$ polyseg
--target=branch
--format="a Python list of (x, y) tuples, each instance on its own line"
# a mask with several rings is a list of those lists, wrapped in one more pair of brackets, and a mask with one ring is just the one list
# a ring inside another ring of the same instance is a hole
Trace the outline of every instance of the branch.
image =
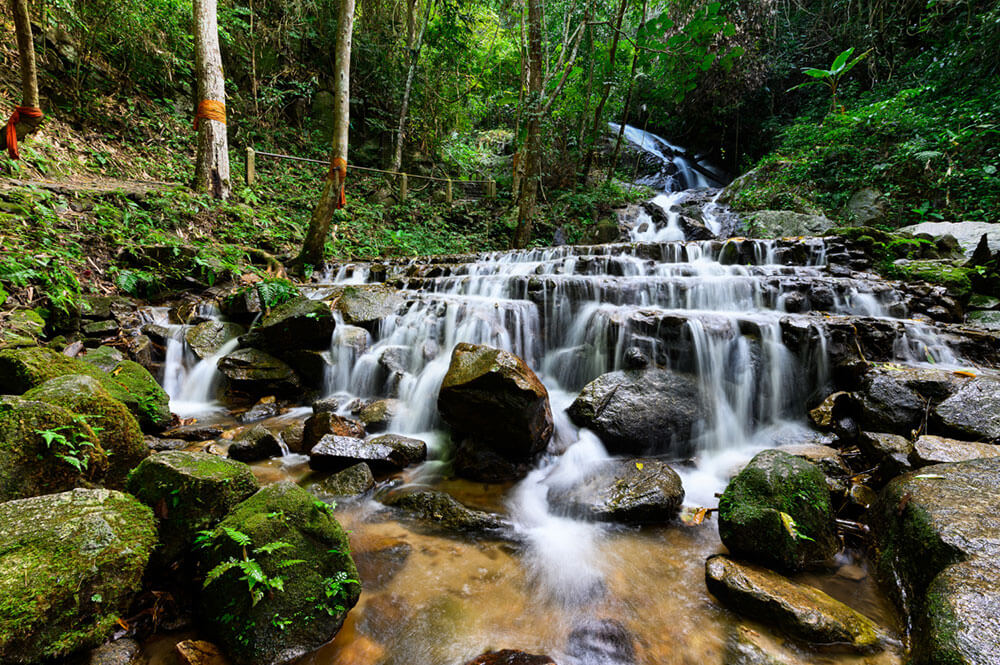
[(666, 49), (656, 49), (640, 45), (624, 31), (613, 26), (610, 21), (602, 21), (598, 22), (589, 22), (588, 25), (602, 25), (609, 26), (613, 32), (616, 32), (636, 49), (648, 52), (669, 55), (680, 55), (677, 51)]

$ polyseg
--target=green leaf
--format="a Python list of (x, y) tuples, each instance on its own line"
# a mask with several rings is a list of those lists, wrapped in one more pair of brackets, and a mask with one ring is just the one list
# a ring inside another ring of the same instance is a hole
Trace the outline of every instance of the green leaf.
[(850, 47), (837, 56), (831, 67), (831, 71), (834, 73), (838, 73), (843, 69), (855, 50), (854, 47)]
[(834, 72), (815, 68), (803, 68), (803, 73), (809, 76), (816, 78), (826, 78), (830, 76)]
[(229, 559), (228, 561), (221, 563), (211, 570), (206, 576), (203, 587), (206, 587), (227, 572), (241, 563), (234, 559)]
[(715, 62), (716, 56), (714, 53), (710, 53), (705, 56), (700, 64), (701, 71), (708, 71), (711, 67), (714, 62)]

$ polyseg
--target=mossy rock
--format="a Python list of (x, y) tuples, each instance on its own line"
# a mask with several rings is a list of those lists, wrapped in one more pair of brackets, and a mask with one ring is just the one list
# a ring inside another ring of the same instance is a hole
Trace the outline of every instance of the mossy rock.
[[(67, 409), (41, 401), (35, 401), (13, 396), (0, 397), (0, 502), (63, 491), (101, 481), (107, 469), (108, 459), (94, 431)], [(53, 432), (65, 438), (77, 448), (75, 452), (58, 440), (53, 440), (51, 447), (45, 440), (45, 432)], [(63, 455), (79, 460), (80, 468), (58, 455)], [(95, 444), (89, 447), (84, 442)]]
[(127, 484), (127, 490), (145, 504), (153, 508), (160, 520), (161, 554), (167, 562), (177, 560), (188, 550), (197, 532), (212, 528), (238, 504), (258, 490), (259, 486), (255, 476), (247, 465), (203, 452), (167, 451), (148, 456), (130, 475)]
[(810, 462), (777, 450), (765, 450), (757, 455), (728, 485), (719, 502), (719, 531), (722, 541), (734, 556), (741, 557), (769, 566), (792, 570), (824, 562), (838, 550), (828, 486), (821, 470)]
[(97, 646), (107, 638), (142, 583), (143, 572), (157, 539), (153, 513), (131, 496), (107, 489), (78, 490), (0, 503), (0, 662), (7, 664), (26, 664), (59, 659), (79, 650)]
[(126, 405), (142, 427), (163, 428), (170, 424), (169, 398), (149, 372), (139, 364), (129, 360), (121, 360), (109, 372), (101, 368), (108, 366), (108, 352), (100, 349), (90, 353), (87, 357), (94, 355), (92, 363), (68, 357), (51, 349), (40, 347), (0, 350), (0, 383), (11, 394), (21, 394), (53, 378), (71, 374), (83, 374), (97, 379), (112, 396)]
[(199, 358), (204, 359), (214, 355), (230, 340), (244, 334), (246, 328), (235, 323), (212, 320), (203, 322), (188, 329), (185, 334), (185, 340)]
[(247, 345), (275, 352), (280, 352), (300, 348), (328, 348), (335, 327), (335, 323), (331, 309), (326, 303), (301, 296), (275, 307), (263, 316), (259, 324), (240, 340)]
[(341, 314), (345, 323), (365, 328), (371, 330), (387, 317), (395, 314), (399, 307), (403, 302), (403, 298), (399, 291), (382, 284), (347, 285), (334, 295), (335, 299), (335, 307)]
[(21, 309), (10, 313), (0, 324), (0, 348), (12, 348), (35, 345), (44, 333), (45, 321), (36, 311), (28, 309)]
[(123, 489), (129, 472), (148, 456), (149, 451), (137, 421), (124, 404), (117, 400), (93, 377), (77, 374), (53, 378), (24, 394), (25, 399), (41, 401), (57, 405), (84, 417), (97, 434), (102, 448), (108, 456), (108, 470), (104, 478), (104, 485), (116, 489)]
[[(348, 611), (356, 604), (361, 591), (357, 570), (350, 555), (347, 537), (327, 506), (293, 483), (281, 482), (264, 488), (237, 506), (216, 528), (208, 546), (199, 551), (199, 560), (209, 580), (200, 596), (199, 609), (203, 621), (213, 640), (222, 646), (236, 665), (273, 665), (286, 663), (314, 650), (334, 637), (342, 625)], [(242, 560), (245, 552), (266, 578), (282, 580), (281, 587), (261, 592), (256, 603), (239, 567), (231, 567), (220, 575), (217, 567), (231, 560)], [(233, 532), (250, 541), (245, 547), (232, 537)]]

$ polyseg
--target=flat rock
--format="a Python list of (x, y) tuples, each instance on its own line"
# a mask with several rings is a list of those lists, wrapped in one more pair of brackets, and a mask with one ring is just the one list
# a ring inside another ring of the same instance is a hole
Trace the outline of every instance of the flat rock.
[(404, 302), (402, 295), (396, 290), (381, 284), (347, 285), (335, 295), (335, 307), (341, 314), (345, 323), (370, 329), (387, 317), (393, 315)]
[(1000, 397), (1000, 381), (992, 374), (984, 374), (966, 382), (951, 396), (937, 405), (933, 413), (942, 428), (957, 435), (974, 440), (983, 440), (990, 441), (1000, 439)]
[(374, 471), (382, 472), (399, 470), (409, 465), (412, 451), (405, 447), (394, 445), (390, 442), (367, 441), (358, 438), (330, 435), (326, 435), (310, 449), (310, 467), (315, 470), (337, 471), (363, 461)]
[(379, 499), (383, 504), (400, 509), (415, 518), (448, 531), (496, 533), (508, 527), (509, 523), (499, 515), (469, 508), (464, 505), (445, 492), (413, 486), (409, 486), (390, 492)]
[(913, 467), (917, 468), (934, 464), (966, 461), (974, 459), (1000, 457), (1000, 446), (984, 443), (960, 441), (937, 436), (925, 435), (918, 438), (914, 444), (910, 457)]

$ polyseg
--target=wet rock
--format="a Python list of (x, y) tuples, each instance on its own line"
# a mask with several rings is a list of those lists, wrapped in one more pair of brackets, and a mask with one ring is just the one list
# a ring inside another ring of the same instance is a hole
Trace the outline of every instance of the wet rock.
[[(254, 548), (254, 559), (266, 578), (282, 577), (282, 592), (251, 594), (239, 570), (234, 568), (215, 578), (200, 592), (198, 610), (207, 634), (222, 647), (236, 665), (276, 665), (286, 663), (313, 651), (333, 638), (342, 626), (347, 613), (356, 603), (360, 594), (357, 570), (350, 556), (348, 538), (328, 508), (303, 489), (290, 482), (280, 482), (264, 488), (235, 507), (213, 532), (209, 546), (198, 550), (202, 570), (211, 571), (228, 560), (243, 558), (243, 546), (233, 541), (226, 532), (227, 527), (244, 534)], [(285, 545), (270, 551), (261, 548), (279, 541)]]
[(309, 450), (318, 443), (324, 437), (330, 435), (344, 437), (361, 438), (365, 437), (365, 429), (360, 422), (340, 416), (331, 411), (319, 411), (305, 421), (304, 425), (302, 443), (302, 450)]
[(907, 435), (918, 426), (926, 408), (926, 402), (918, 392), (905, 384), (901, 376), (893, 372), (872, 372), (867, 375), (858, 396), (861, 409), (861, 425), (866, 429)]
[(206, 321), (188, 329), (185, 333), (185, 339), (198, 358), (203, 359), (213, 356), (221, 349), (226, 342), (245, 333), (244, 327), (234, 323), (218, 321)]
[(828, 560), (838, 549), (829, 492), (824, 475), (816, 466), (800, 458), (775, 450), (765, 450), (754, 457), (750, 462), (728, 485), (719, 502), (719, 533), (723, 542), (733, 555), (783, 569), (797, 569)]
[(179, 439), (191, 442), (200, 442), (219, 438), (223, 433), (223, 428), (215, 425), (201, 424), (196, 423), (189, 425), (184, 425), (167, 430), (162, 433), (162, 437), (169, 438)]
[(460, 532), (478, 532), (495, 533), (506, 528), (510, 525), (499, 515), (466, 507), (446, 492), (413, 486), (407, 486), (390, 492), (379, 499), (385, 505), (400, 509), (416, 519), (422, 520), (447, 531)]
[(326, 412), (336, 412), (340, 406), (338, 399), (334, 397), (326, 397), (315, 400), (312, 404), (313, 413), (316, 414)]
[(781, 451), (810, 462), (822, 471), (827, 480), (828, 487), (833, 491), (844, 493), (847, 489), (847, 479), (851, 472), (841, 457), (839, 451), (829, 446), (813, 444), (794, 444), (781, 447)]
[(118, 322), (114, 320), (107, 320), (88, 323), (82, 326), (82, 332), (86, 337), (97, 338), (101, 338), (110, 337), (118, 335), (120, 331), (120, 327)]
[(263, 316), (259, 324), (252, 329), (240, 340), (247, 345), (273, 352), (279, 352), (298, 348), (321, 349), (329, 347), (335, 324), (331, 310), (327, 304), (300, 296), (275, 307)]
[(185, 640), (178, 643), (174, 648), (180, 665), (229, 665), (230, 662), (217, 646), (204, 640)]
[(398, 451), (404, 458), (407, 466), (425, 461), (427, 457), (427, 446), (425, 442), (421, 440), (396, 434), (385, 434), (368, 438), (369, 442), (391, 447)]
[(353, 555), (357, 565), (361, 580), (366, 592), (377, 590), (382, 588), (396, 576), (404, 567), (412, 551), (411, 545), (404, 540), (395, 538), (380, 538), (373, 541), (367, 539), (355, 546)]
[(452, 468), (457, 476), (487, 483), (499, 483), (517, 480), (524, 477), (535, 464), (532, 460), (513, 461), (490, 448), (480, 445), (477, 441), (470, 439), (463, 439), (458, 442), (455, 448), (452, 463)]
[(547, 656), (530, 654), (520, 651), (506, 649), (498, 651), (488, 651), (465, 664), (468, 665), (556, 665), (554, 660)]
[(191, 443), (182, 439), (156, 437), (149, 435), (145, 435), (144, 440), (149, 450), (156, 452), (175, 450), (183, 450)]
[(403, 403), (397, 399), (383, 399), (374, 401), (362, 408), (358, 414), (358, 417), (363, 424), (368, 432), (375, 433), (385, 431), (389, 426), (394, 418), (401, 413), (404, 407)]
[(1000, 411), (997, 407), (1000, 402), (1000, 383), (994, 375), (984, 375), (968, 381), (951, 396), (939, 404), (934, 411), (937, 422), (947, 431), (966, 438), (989, 441), (1000, 440)]
[(591, 619), (578, 624), (572, 629), (568, 638), (567, 655), (581, 663), (607, 665), (633, 665), (636, 661), (636, 656), (633, 636), (620, 621), (610, 619)]
[(326, 435), (309, 450), (310, 466), (313, 470), (336, 471), (360, 462), (366, 462), (374, 472), (389, 472), (399, 470), (408, 466), (413, 458), (413, 449), (407, 445), (401, 445), (391, 440), (379, 441), (332, 435)]
[(141, 653), (141, 645), (135, 640), (127, 637), (111, 642), (106, 642), (91, 652), (86, 661), (86, 665), (139, 665), (145, 662)]
[(365, 329), (358, 326), (346, 325), (342, 325), (337, 328), (335, 335), (335, 340), (339, 345), (349, 349), (358, 357), (366, 351), (371, 341), (371, 334)]
[(375, 479), (367, 463), (358, 463), (334, 474), (310, 486), (310, 491), (317, 494), (334, 497), (348, 497), (363, 494), (375, 486)]
[(909, 457), (914, 469), (933, 464), (965, 461), (983, 458), (1000, 457), (1000, 446), (986, 443), (960, 441), (937, 436), (923, 435), (912, 445), (912, 451)]
[(367, 284), (345, 286), (339, 293), (335, 294), (335, 307), (341, 314), (345, 323), (373, 330), (384, 318), (394, 315), (403, 302), (403, 298), (397, 290), (380, 284)]
[[(100, 446), (98, 437), (89, 425), (79, 421), (73, 413), (57, 405), (10, 396), (0, 397), (0, 502), (67, 490), (80, 485), (99, 482), (108, 468), (107, 454)], [(64, 442), (53, 438), (51, 446), (46, 440), (45, 431), (64, 436)], [(75, 463), (63, 459), (60, 455), (71, 457)], [(94, 447), (84, 446), (83, 442), (95, 443)]]
[(742, 223), (748, 237), (761, 238), (778, 238), (794, 236), (821, 236), (834, 227), (834, 223), (829, 219), (820, 215), (807, 214), (784, 210), (761, 210), (743, 216)]
[(298, 453), (303, 451), (304, 425), (304, 421), (294, 421), (281, 429), (279, 435), (286, 445), (290, 452)]
[(800, 661), (786, 653), (784, 649), (771, 638), (747, 626), (739, 625), (734, 630), (727, 641), (724, 661), (724, 665), (799, 665)]
[(300, 386), (300, 381), (291, 367), (284, 362), (256, 348), (245, 348), (237, 350), (221, 359), (218, 364), (219, 371), (228, 378), (237, 389), (256, 394), (273, 392), (278, 393), (295, 392)]
[(966, 562), (956, 563), (946, 568), (934, 578), (927, 590), (924, 612), (915, 631), (913, 651), (915, 663), (946, 663), (950, 665), (976, 665), (996, 662), (1000, 647), (1000, 584), (997, 580), (998, 569), (995, 563), (987, 563), (979, 558)]
[(185, 555), (188, 551), (197, 532), (214, 527), (231, 509), (257, 491), (258, 483), (252, 471), (244, 464), (201, 452), (167, 451), (151, 455), (130, 475), (127, 486), (128, 491), (145, 504), (152, 508), (159, 519), (159, 533), (164, 561), (171, 562)]
[(911, 467), (910, 457), (913, 450), (913, 444), (909, 439), (895, 434), (879, 432), (865, 432), (858, 439), (858, 447), (870, 461), (883, 467), (887, 475), (892, 476), (908, 471)]
[(100, 645), (110, 634), (118, 616), (124, 616), (135, 593), (141, 588), (143, 573), (156, 541), (156, 524), (151, 511), (132, 497), (114, 490), (78, 490), (0, 503), (0, 570), (9, 571), (0, 578), (0, 661), (14, 664), (64, 660), (68, 654)]
[(574, 482), (569, 486), (557, 486), (549, 489), (549, 503), (575, 515), (597, 520), (636, 523), (661, 523), (669, 521), (678, 515), (685, 494), (680, 478), (672, 468), (662, 461), (650, 458), (612, 460), (599, 464), (581, 479)]
[(553, 431), (553, 421), (546, 389), (523, 360), (510, 353), (490, 347), (461, 343), (452, 352), (451, 363), (442, 383), (438, 397), (438, 408), (442, 417), (455, 432), (513, 462), (532, 459), (545, 449)]
[(322, 388), (328, 370), (331, 366), (329, 350), (294, 349), (280, 353), (282, 358), (299, 376), (307, 386), (318, 389)]
[(862, 652), (881, 650), (884, 637), (883, 632), (875, 622), (814, 587), (795, 583), (779, 574), (757, 566), (738, 563), (722, 555), (715, 555), (706, 561), (706, 583), (710, 592), (727, 607), (746, 616), (775, 626), (798, 638), (817, 644), (847, 644)]
[(265, 396), (259, 400), (247, 411), (236, 418), (240, 423), (252, 423), (279, 415), (281, 410), (274, 396)]
[(626, 350), (624, 358), (625, 368), (634, 370), (646, 368), (650, 363), (648, 356), (640, 349), (636, 347), (631, 347)]
[(692, 428), (705, 415), (696, 378), (669, 370), (647, 369), (639, 371), (619, 371), (605, 374), (586, 385), (567, 411), (574, 423), (597, 433), (609, 451), (615, 454), (643, 454), (658, 453), (685, 456), (692, 452)]
[(831, 394), (818, 406), (809, 411), (810, 421), (818, 428), (822, 430), (833, 430), (838, 420), (844, 417), (853, 415), (853, 404), (850, 394), (841, 390)]
[(228, 449), (228, 457), (242, 462), (253, 462), (282, 456), (283, 452), (281, 447), (281, 443), (276, 435), (266, 428), (260, 425), (256, 425), (239, 433)]

